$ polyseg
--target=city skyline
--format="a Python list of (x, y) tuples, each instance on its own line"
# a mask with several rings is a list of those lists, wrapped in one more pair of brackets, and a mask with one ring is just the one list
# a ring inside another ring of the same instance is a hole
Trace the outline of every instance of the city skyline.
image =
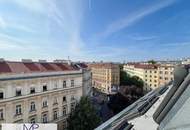
[(183, 0), (157, 0), (153, 1), (143, 0), (141, 1), (135, 0), (131, 3), (130, 0), (109, 1), (111, 0), (65, 0), (61, 1), (55, 0), (27, 0), (0, 0), (0, 51), (1, 57), (10, 60), (31, 59), (45, 59), (49, 60), (58, 59), (67, 59), (68, 55), (73, 60), (94, 61), (98, 61), (102, 60), (107, 61), (135, 61), (153, 59), (161, 60), (166, 59), (174, 59), (178, 58), (189, 57), (190, 42), (189, 33), (190, 26), (188, 22), (190, 18), (189, 14), (190, 10), (188, 6), (190, 2)]

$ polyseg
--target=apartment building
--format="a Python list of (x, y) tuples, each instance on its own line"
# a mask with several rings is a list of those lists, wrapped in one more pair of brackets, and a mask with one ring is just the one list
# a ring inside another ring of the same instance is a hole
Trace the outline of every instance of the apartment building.
[(83, 77), (83, 70), (70, 62), (66, 63), (56, 61), (54, 62), (48, 62), (40, 60), (39, 62), (33, 62), (30, 60), (24, 60), (21, 62), (6, 61), (2, 60), (0, 62), (0, 124), (5, 123), (32, 123), (36, 122), (41, 123), (58, 123), (58, 130), (62, 130), (66, 128), (67, 123), (66, 120), (69, 113), (74, 110), (76, 103), (84, 93), (83, 86), (85, 81)]
[(166, 84), (172, 80), (173, 80), (173, 75), (174, 65), (170, 64), (155, 64), (137, 63), (131, 63), (124, 65), (123, 69), (130, 75), (133, 76), (137, 76), (141, 78), (144, 82), (144, 89), (145, 91), (149, 91), (156, 88), (160, 86), (162, 86)]
[(91, 69), (92, 75), (92, 85), (93, 87), (98, 89), (102, 92), (108, 94), (112, 94), (112, 92), (114, 92), (120, 84), (120, 69), (118, 64), (108, 63), (95, 63), (93, 64), (89, 64), (89, 68)]
[(188, 59), (183, 59), (181, 63), (184, 65), (186, 65), (190, 64), (190, 58), (186, 58)]
[(174, 80), (174, 72), (173, 74), (175, 66), (172, 64), (161, 64), (158, 68), (159, 77), (159, 81), (158, 85), (161, 86), (162, 86), (168, 83), (169, 82)]

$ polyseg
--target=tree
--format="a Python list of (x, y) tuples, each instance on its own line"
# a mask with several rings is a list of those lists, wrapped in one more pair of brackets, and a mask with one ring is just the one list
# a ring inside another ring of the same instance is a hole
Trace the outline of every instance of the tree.
[(152, 60), (149, 60), (148, 63), (151, 64), (156, 64), (156, 61)]
[(144, 84), (143, 80), (137, 76), (134, 76), (132, 77), (124, 71), (121, 71), (120, 74), (120, 85), (128, 85), (129, 86), (134, 85), (138, 87), (141, 87), (142, 88)]
[(132, 78), (131, 76), (132, 84), (138, 87), (142, 88), (144, 84), (143, 80), (137, 76), (133, 76)]
[(100, 123), (101, 122), (100, 118), (97, 114), (96, 111), (93, 106), (89, 98), (87, 97), (81, 97), (80, 101), (77, 104), (74, 111), (72, 112), (71, 113), (68, 119), (68, 130), (92, 130), (97, 127)]
[(120, 85), (132, 85), (132, 81), (130, 75), (129, 75), (124, 71), (120, 71)]

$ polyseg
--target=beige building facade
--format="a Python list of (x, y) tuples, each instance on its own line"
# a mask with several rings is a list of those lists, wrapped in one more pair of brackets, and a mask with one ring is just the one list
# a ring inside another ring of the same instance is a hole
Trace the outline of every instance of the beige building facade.
[(174, 65), (170, 64), (154, 64), (156, 65), (141, 63), (131, 63), (124, 65), (123, 70), (129, 74), (131, 76), (137, 76), (141, 78), (144, 82), (144, 89), (145, 91), (149, 91), (156, 88), (164, 85), (168, 83), (172, 80), (173, 80), (173, 75)]
[(96, 88), (102, 92), (107, 94), (111, 94), (120, 84), (120, 69), (118, 64), (108, 63), (95, 63), (93, 64), (89, 64), (89, 68), (91, 69), (92, 75), (92, 85), (95, 89)]
[(42, 63), (32, 62), (28, 63), (18, 62), (13, 62), (1, 61), (0, 64), (0, 124), (5, 123), (32, 123), (36, 122), (41, 123), (58, 123), (58, 130), (63, 130), (66, 128), (67, 122), (66, 120), (69, 113), (74, 109), (76, 104), (84, 94), (83, 86), (85, 81), (83, 75), (83, 70), (81, 69), (66, 63)]

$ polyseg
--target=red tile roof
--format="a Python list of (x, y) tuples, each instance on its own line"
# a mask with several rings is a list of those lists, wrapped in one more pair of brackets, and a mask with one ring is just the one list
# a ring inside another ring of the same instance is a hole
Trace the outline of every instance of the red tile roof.
[(8, 73), (12, 71), (11, 70), (7, 63), (5, 62), (0, 62), (0, 72), (4, 73)]
[(5, 73), (25, 73), (42, 72), (59, 71), (64, 71), (79, 70), (79, 68), (77, 68), (73, 65), (69, 65), (65, 63), (61, 63), (47, 62), (46, 63), (32, 62), (28, 63), (24, 62), (19, 62), (5, 61), (1, 61), (0, 64), (0, 74)]
[(22, 63), (31, 71), (40, 71), (40, 68), (34, 63)]

